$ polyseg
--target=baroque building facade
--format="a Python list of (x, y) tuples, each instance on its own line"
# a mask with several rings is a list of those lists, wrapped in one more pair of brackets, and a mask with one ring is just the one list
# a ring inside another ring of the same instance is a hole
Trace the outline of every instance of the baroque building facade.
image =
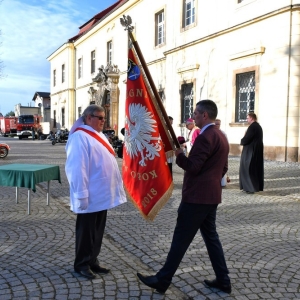
[(118, 134), (124, 125), (126, 92), (128, 35), (119, 22), (123, 15), (130, 15), (133, 21), (134, 33), (167, 112), (174, 119), (173, 128), (177, 136), (186, 136), (185, 120), (191, 117), (196, 103), (203, 99), (212, 99), (217, 103), (219, 110), (218, 118), (222, 119), (222, 128), (228, 135), (231, 155), (240, 155), (241, 150), (240, 141), (247, 128), (246, 117), (248, 112), (255, 112), (264, 131), (265, 159), (288, 161), (300, 161), (299, 145), (300, 125), (299, 111), (300, 93), (300, 0), (218, 0), (212, 1), (190, 0), (121, 0), (94, 16), (81, 26), (78, 34), (70, 39), (48, 57), (51, 67), (51, 120), (53, 128), (70, 127), (89, 104), (96, 103), (105, 107), (107, 118), (106, 127), (114, 129)]

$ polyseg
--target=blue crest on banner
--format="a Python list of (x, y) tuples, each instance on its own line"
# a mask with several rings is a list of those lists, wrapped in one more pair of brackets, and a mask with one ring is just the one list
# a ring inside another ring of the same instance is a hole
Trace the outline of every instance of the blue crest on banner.
[(132, 81), (136, 80), (140, 77), (141, 71), (140, 73), (140, 69), (130, 58), (128, 61), (128, 72), (127, 70), (128, 75), (128, 79)]

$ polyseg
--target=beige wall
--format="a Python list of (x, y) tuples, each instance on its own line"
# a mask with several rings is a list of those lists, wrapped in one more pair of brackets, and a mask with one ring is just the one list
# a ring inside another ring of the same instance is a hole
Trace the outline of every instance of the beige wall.
[[(54, 115), (54, 111), (56, 111), (56, 121), (57, 125), (56, 128), (62, 128), (62, 116), (61, 112), (63, 107), (65, 110), (65, 127), (70, 129), (70, 124), (74, 124), (74, 111), (76, 103), (75, 102), (76, 97), (75, 92), (75, 67), (74, 63), (75, 57), (75, 51), (73, 43), (67, 43), (62, 45), (59, 49), (48, 57), (48, 59), (51, 63), (50, 74), (51, 108), (51, 123), (50, 128), (52, 129), (54, 125), (53, 122)], [(63, 63), (65, 66), (65, 80), (66, 81), (62, 82), (62, 67)], [(56, 70), (56, 83), (54, 87), (53, 79), (53, 71)]]
[[(168, 115), (174, 117), (174, 133), (178, 136), (187, 133), (180, 127), (181, 119), (180, 87), (183, 82), (194, 82), (194, 102), (208, 98), (217, 102), (219, 109), (219, 117), (222, 121), (222, 129), (227, 133), (231, 147), (231, 154), (239, 155), (241, 150), (239, 142), (248, 126), (235, 123), (235, 74), (249, 70), (256, 70), (255, 112), (264, 131), (265, 156), (270, 159), (298, 161), (299, 145), (299, 95), (300, 75), (299, 71), (300, 57), (300, 1), (282, 0), (271, 1), (265, 0), (247, 0), (238, 5), (236, 0), (196, 1), (196, 23), (187, 30), (181, 29), (182, 0), (152, 2), (152, 0), (131, 0), (110, 15), (103, 21), (81, 37), (74, 44), (65, 44), (48, 58), (51, 64), (51, 79), (53, 69), (57, 68), (57, 86), (54, 88), (51, 81), (51, 111), (56, 108), (58, 113), (62, 106), (66, 106), (66, 112), (69, 116), (66, 125), (69, 129), (77, 116), (77, 107), (85, 108), (90, 102), (88, 91), (93, 84), (92, 80), (96, 75), (100, 66), (107, 64), (107, 42), (113, 40), (113, 62), (120, 69), (119, 88), (119, 113), (118, 120), (120, 129), (124, 123), (127, 58), (127, 35), (119, 20), (124, 14), (133, 17), (134, 33), (142, 51), (157, 88), (163, 88), (166, 96), (164, 104)], [(165, 10), (165, 25), (166, 39), (165, 44), (155, 47), (155, 13)], [(61, 66), (64, 62), (68, 67), (67, 84), (60, 84)], [(96, 73), (90, 74), (90, 52), (96, 50)], [(83, 62), (83, 78), (77, 79), (77, 61), (80, 56)], [(289, 5), (294, 5), (292, 11)]]

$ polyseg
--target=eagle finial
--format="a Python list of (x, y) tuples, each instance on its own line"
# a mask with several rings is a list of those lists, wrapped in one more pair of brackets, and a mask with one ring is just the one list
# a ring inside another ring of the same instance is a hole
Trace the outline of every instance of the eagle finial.
[(123, 30), (127, 30), (131, 32), (132, 32), (134, 28), (135, 27), (130, 24), (132, 24), (132, 20), (130, 16), (128, 14), (127, 16), (123, 15), (123, 18), (120, 18), (121, 25), (126, 28)]

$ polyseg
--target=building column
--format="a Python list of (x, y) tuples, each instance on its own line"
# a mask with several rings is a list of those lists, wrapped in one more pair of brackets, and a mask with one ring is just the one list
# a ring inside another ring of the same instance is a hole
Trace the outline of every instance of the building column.
[(298, 7), (296, 10), (291, 10), (290, 19), (290, 45), (289, 49), (288, 90), (287, 108), (286, 125), (286, 150), (285, 161), (295, 162), (300, 161), (300, 152), (299, 150), (300, 146), (299, 142), (300, 128), (299, 124), (300, 110), (299, 98), (300, 76), (299, 69), (300, 61), (299, 63), (300, 53), (299, 26), (300, 22), (300, 12)]

